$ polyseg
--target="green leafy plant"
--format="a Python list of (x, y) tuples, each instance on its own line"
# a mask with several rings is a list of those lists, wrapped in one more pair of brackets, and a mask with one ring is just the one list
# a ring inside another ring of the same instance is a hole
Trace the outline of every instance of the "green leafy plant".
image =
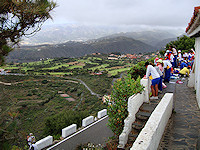
[(111, 97), (110, 101), (106, 101), (108, 102), (108, 111), (109, 121), (108, 125), (114, 133), (115, 135), (119, 136), (121, 133), (123, 129), (124, 124), (124, 120), (128, 115), (127, 106), (128, 98), (133, 95), (137, 93), (139, 93), (143, 91), (143, 86), (141, 86), (140, 82), (141, 78), (139, 77), (135, 80), (133, 77), (132, 79), (130, 74), (128, 74), (128, 75), (120, 79), (116, 80), (113, 86), (113, 91), (112, 89)]
[(132, 67), (129, 71), (128, 73), (132, 76), (131, 77), (135, 79), (136, 80), (139, 76), (143, 77), (145, 75), (146, 71), (146, 69), (144, 65), (145, 63), (145, 61), (142, 61)]

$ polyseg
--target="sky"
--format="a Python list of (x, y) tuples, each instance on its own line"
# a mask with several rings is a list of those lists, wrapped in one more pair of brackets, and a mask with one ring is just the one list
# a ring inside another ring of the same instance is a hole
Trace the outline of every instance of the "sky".
[(156, 27), (161, 28), (180, 28), (185, 29), (190, 21), (194, 11), (194, 6), (200, 6), (200, 0), (54, 0), (58, 5), (51, 14), (53, 18), (53, 21), (49, 20), (45, 23), (46, 25), (53, 24), (65, 24), (67, 23), (72, 24), (98, 25), (117, 26), (142, 26), (156, 28)]

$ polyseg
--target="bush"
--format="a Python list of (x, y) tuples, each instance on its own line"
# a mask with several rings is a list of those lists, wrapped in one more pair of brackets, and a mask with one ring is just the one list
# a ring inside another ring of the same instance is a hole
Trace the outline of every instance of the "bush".
[(42, 80), (42, 84), (47, 84), (49, 82), (46, 80)]
[(128, 72), (128, 74), (130, 74), (132, 79), (133, 78), (136, 80), (139, 76), (142, 77), (145, 75), (146, 71), (146, 69), (144, 65), (145, 65), (145, 61), (142, 61), (132, 67)]
[(82, 119), (83, 119), (88, 116), (88, 113), (86, 111), (82, 112), (77, 112), (70, 110), (69, 111), (65, 111), (55, 115), (47, 118), (45, 122), (45, 126), (44, 130), (45, 134), (55, 135), (60, 134), (62, 129), (72, 124), (77, 124), (77, 127), (81, 127)]
[(121, 133), (123, 129), (124, 124), (124, 120), (128, 115), (127, 106), (128, 98), (133, 95), (135, 94), (143, 91), (143, 86), (140, 85), (140, 77), (137, 78), (137, 80), (132, 79), (130, 74), (126, 75), (128, 76), (122, 78), (115, 81), (111, 95), (111, 98), (110, 103), (108, 100), (108, 110), (109, 122), (108, 124), (111, 129), (114, 133), (115, 135), (119, 136)]

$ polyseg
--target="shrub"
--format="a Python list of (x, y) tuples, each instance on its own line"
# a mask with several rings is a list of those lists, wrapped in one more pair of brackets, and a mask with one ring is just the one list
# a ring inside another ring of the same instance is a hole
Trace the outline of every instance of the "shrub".
[(132, 76), (131, 77), (135, 79), (136, 80), (139, 76), (142, 77), (145, 75), (146, 71), (146, 69), (144, 65), (145, 63), (145, 61), (142, 61), (132, 67), (129, 71), (128, 73)]
[(42, 84), (47, 84), (48, 82), (48, 80), (44, 79), (46, 80), (42, 80)]
[(133, 95), (135, 94), (143, 91), (143, 86), (140, 85), (140, 77), (136, 78), (138, 79), (136, 81), (133, 77), (132, 79), (130, 74), (127, 75), (127, 76), (117, 80), (114, 82), (113, 89), (111, 94), (111, 98), (110, 103), (108, 100), (108, 110), (109, 122), (108, 124), (111, 129), (114, 133), (115, 135), (119, 136), (121, 133), (123, 129), (124, 124), (124, 120), (128, 115), (127, 106), (128, 98)]
[(44, 127), (45, 134), (50, 134), (55, 135), (60, 134), (62, 129), (72, 124), (77, 124), (77, 127), (81, 127), (82, 119), (85, 119), (83, 118), (87, 117), (88, 113), (86, 111), (82, 112), (77, 112), (70, 110), (69, 111), (65, 111), (55, 115), (47, 118), (45, 122), (45, 129)]

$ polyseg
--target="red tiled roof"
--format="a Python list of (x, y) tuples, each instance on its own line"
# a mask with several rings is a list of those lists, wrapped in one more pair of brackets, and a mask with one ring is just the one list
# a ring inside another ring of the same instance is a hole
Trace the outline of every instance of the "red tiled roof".
[(188, 28), (187, 26), (186, 31), (187, 33), (189, 29), (190, 29), (196, 18), (198, 13), (200, 12), (200, 6), (196, 7), (194, 7), (194, 12), (190, 22), (188, 24)]

